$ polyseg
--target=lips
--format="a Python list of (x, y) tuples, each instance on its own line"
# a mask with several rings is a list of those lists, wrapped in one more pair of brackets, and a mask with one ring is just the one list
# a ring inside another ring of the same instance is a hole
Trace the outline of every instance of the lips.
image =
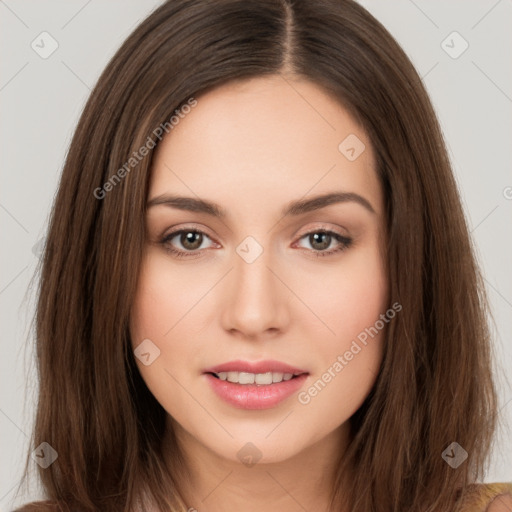
[(262, 374), (270, 372), (281, 373), (285, 374), (288, 373), (296, 375), (300, 375), (308, 372), (299, 368), (291, 366), (285, 363), (270, 360), (258, 362), (251, 362), (239, 360), (236, 360), (211, 367), (205, 370), (204, 373), (213, 373), (217, 374), (223, 372), (243, 372), (255, 374)]
[(238, 409), (266, 409), (275, 407), (302, 387), (309, 373), (299, 368), (277, 361), (264, 361), (255, 363), (246, 361), (233, 361), (205, 369), (204, 374), (212, 390), (223, 400)]

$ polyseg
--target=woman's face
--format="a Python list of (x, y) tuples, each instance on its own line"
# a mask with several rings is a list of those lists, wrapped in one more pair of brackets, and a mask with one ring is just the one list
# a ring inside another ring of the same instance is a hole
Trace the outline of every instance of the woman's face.
[(131, 332), (138, 368), (150, 391), (167, 412), (180, 440), (191, 446), (195, 444), (231, 461), (279, 462), (292, 457), (320, 442), (348, 431), (348, 421), (372, 389), (381, 363), (386, 318), (388, 286), (383, 253), (384, 235), (383, 195), (376, 173), (374, 156), (368, 137), (341, 106), (316, 85), (272, 76), (224, 86), (203, 96), (162, 141), (155, 156), (148, 200), (147, 221), (148, 240), (131, 317)]

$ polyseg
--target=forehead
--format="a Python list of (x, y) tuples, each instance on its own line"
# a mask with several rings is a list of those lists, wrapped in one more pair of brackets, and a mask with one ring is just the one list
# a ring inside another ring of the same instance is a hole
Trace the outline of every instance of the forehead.
[(196, 98), (198, 104), (187, 114), (183, 114), (179, 122), (158, 146), (153, 166), (150, 197), (169, 192), (213, 198), (220, 203), (242, 197), (246, 205), (264, 207), (257, 197), (276, 202), (279, 208), (286, 201), (304, 196), (342, 190), (363, 194), (370, 199), (377, 213), (382, 209), (382, 198), (375, 167), (375, 161), (370, 141), (365, 132), (339, 102), (314, 83), (307, 81), (295, 81), (276, 75), (227, 84)]

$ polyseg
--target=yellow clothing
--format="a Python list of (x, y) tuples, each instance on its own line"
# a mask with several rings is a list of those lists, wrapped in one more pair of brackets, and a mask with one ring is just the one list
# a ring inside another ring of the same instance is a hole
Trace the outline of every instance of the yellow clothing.
[(510, 495), (509, 499), (512, 499), (512, 482), (505, 482), (501, 483), (490, 483), (472, 484), (468, 487), (469, 491), (460, 502), (465, 506), (461, 509), (465, 512), (485, 512), (490, 504), (501, 495)]

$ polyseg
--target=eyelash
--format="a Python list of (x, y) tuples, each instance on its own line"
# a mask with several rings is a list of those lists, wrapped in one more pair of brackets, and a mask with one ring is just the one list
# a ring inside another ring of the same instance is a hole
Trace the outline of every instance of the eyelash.
[[(329, 235), (339, 242), (340, 246), (338, 248), (327, 251), (321, 251), (313, 249), (306, 249), (307, 251), (312, 252), (318, 257), (323, 257), (333, 255), (341, 252), (349, 248), (352, 244), (353, 240), (350, 238), (329, 230), (320, 228), (306, 233), (299, 238), (300, 240), (314, 234), (324, 234)], [(209, 238), (210, 238), (206, 233), (198, 229), (191, 229), (182, 229), (174, 231), (165, 236), (160, 242), (164, 247), (167, 252), (178, 258), (184, 258), (197, 256), (200, 251), (197, 249), (193, 251), (184, 251), (176, 249), (169, 242), (178, 235), (185, 233), (192, 233), (201, 234)]]

